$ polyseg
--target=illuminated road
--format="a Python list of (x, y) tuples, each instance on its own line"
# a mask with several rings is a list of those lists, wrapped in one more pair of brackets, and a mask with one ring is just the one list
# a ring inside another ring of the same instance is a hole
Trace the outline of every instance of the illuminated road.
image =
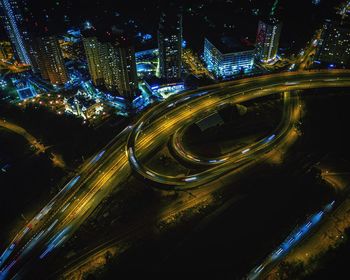
[(271, 270), (294, 248), (305, 238), (309, 235), (312, 230), (332, 211), (334, 207), (335, 201), (333, 201), (327, 205), (320, 211), (309, 217), (305, 223), (298, 227), (282, 242), (278, 248), (274, 251), (258, 266), (251, 270), (246, 279), (249, 280), (264, 279)]
[(132, 174), (132, 169), (145, 178), (163, 185), (165, 189), (186, 189), (206, 184), (240, 167), (261, 159), (263, 155), (277, 147), (285, 141), (293, 131), (294, 123), (298, 118), (298, 98), (291, 97), (289, 93), (283, 94), (286, 105), (283, 119), (275, 134), (270, 135), (254, 144), (217, 159), (197, 159), (208, 163), (208, 169), (197, 174), (170, 176), (158, 173), (148, 168), (142, 161), (166, 143), (173, 134), (185, 126), (213, 112), (218, 106), (230, 102), (239, 103), (256, 98), (278, 93), (312, 88), (333, 87), (350, 87), (350, 71), (340, 70), (332, 71), (304, 72), (290, 72), (246, 79), (214, 85), (171, 97), (166, 101), (151, 108), (139, 118), (135, 125), (127, 128), (93, 158), (89, 160), (73, 178), (65, 186), (13, 239), (0, 255), (0, 280), (14, 277), (23, 278), (30, 270), (32, 263), (38, 264), (71, 237), (74, 232), (86, 219), (101, 201)]
[(249, 162), (258, 160), (264, 155), (285, 142), (293, 132), (294, 124), (298, 121), (299, 111), (298, 103), (286, 93), (284, 97), (286, 106), (282, 124), (275, 133), (267, 136), (256, 143), (217, 158), (201, 158), (184, 149), (175, 138), (174, 148), (182, 158), (194, 164), (210, 166), (206, 170), (195, 174), (172, 176), (161, 174), (149, 168), (142, 160), (161, 148), (169, 140), (169, 136), (179, 131), (184, 127), (201, 119), (217, 110), (217, 108), (226, 103), (240, 103), (261, 97), (283, 92), (316, 88), (331, 87), (348, 87), (350, 83), (350, 71), (335, 70), (331, 71), (320, 71), (288, 72), (220, 84), (220, 87), (212, 86), (196, 91), (185, 93), (180, 97), (174, 98), (154, 107), (141, 117), (135, 125), (128, 139), (127, 148), (128, 156), (131, 167), (143, 177), (151, 181), (164, 185), (164, 188), (181, 190), (200, 186), (218, 178)]

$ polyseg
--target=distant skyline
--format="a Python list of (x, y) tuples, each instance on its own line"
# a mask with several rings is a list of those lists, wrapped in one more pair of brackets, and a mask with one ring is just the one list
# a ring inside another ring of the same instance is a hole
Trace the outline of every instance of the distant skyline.
[[(99, 1), (95, 1), (87, 5), (81, 1), (66, 0), (56, 1), (30, 1), (29, 5), (32, 5), (33, 15), (37, 21), (41, 21), (55, 32), (64, 32), (68, 27), (81, 25), (87, 20), (91, 21), (96, 27), (103, 26), (107, 27), (115, 25), (119, 28), (132, 31), (136, 28), (131, 23), (127, 23), (128, 19), (134, 19), (138, 29), (148, 33), (156, 34), (156, 32), (161, 10), (160, 6), (164, 5), (167, 1), (153, 0), (155, 1), (115, 1), (109, 0)], [(194, 41), (198, 41), (201, 32), (196, 32), (199, 28), (204, 30), (211, 29), (210, 24), (213, 23), (219, 26), (223, 26), (225, 22), (228, 24), (234, 24), (236, 33), (253, 36), (255, 32), (255, 27), (259, 19), (269, 14), (275, 2), (274, 0), (254, 0), (250, 2), (240, 0), (227, 3), (223, 0), (212, 1), (214, 0), (189, 2), (180, 0), (172, 2), (179, 3), (185, 3), (184, 6), (200, 13), (196, 17), (196, 13), (191, 16), (191, 12), (185, 9), (184, 14), (184, 37), (194, 36)], [(298, 0), (294, 1), (286, 0), (280, 0), (275, 9), (275, 13), (283, 19), (284, 26), (292, 39), (296, 30), (302, 30), (306, 33), (305, 38), (309, 35), (308, 28), (312, 29), (317, 22), (319, 23), (320, 19), (331, 15), (334, 11), (333, 6), (342, 1), (340, 0), (331, 1), (327, 0), (321, 1), (320, 5), (316, 7), (311, 1)], [(202, 13), (208, 13), (209, 22), (204, 21)], [(251, 7), (258, 10), (258, 15), (252, 15)], [(197, 10), (204, 3), (204, 11)], [(298, 14), (298, 20), (295, 22), (295, 14)], [(295, 36), (296, 41), (303, 36)], [(54, 24), (59, 21), (63, 24)], [(288, 39), (281, 38), (283, 42)], [(246, 9), (241, 11), (240, 7)], [(191, 21), (191, 25), (186, 23)], [(3, 33), (1, 38), (5, 38)], [(79, 13), (75, 13), (78, 9)], [(188, 40), (190, 44), (192, 40)]]

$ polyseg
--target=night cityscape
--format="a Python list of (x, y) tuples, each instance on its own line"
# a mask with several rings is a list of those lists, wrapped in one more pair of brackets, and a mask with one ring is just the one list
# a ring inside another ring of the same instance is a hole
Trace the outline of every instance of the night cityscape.
[(150, 0), (146, 1), (126, 0), (0, 0), (0, 280), (15, 279), (133, 279), (164, 278), (274, 280), (348, 279), (350, 258), (350, 135), (347, 127), (350, 115), (350, 0)]

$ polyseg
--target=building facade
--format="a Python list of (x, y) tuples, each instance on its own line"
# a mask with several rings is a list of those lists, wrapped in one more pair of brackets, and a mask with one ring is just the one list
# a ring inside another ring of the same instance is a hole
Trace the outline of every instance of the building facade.
[(321, 38), (319, 42), (314, 62), (317, 64), (328, 64), (331, 66), (346, 66), (350, 65), (350, 27), (348, 24), (338, 23), (327, 21), (323, 27)]
[(204, 60), (206, 63), (208, 70), (214, 73), (216, 77), (220, 77), (225, 78), (244, 72), (246, 73), (251, 71), (254, 66), (254, 58), (255, 52), (254, 48), (250, 47), (243, 47), (236, 44), (230, 46), (224, 45), (224, 42), (217, 42), (216, 47), (209, 39), (205, 38), (204, 45)]
[(160, 22), (158, 32), (159, 63), (160, 73), (161, 78), (168, 79), (181, 79), (182, 63), (182, 42), (183, 38), (182, 31), (182, 14), (171, 15), (163, 13)]
[(117, 52), (115, 47), (113, 43), (107, 42), (102, 42), (104, 43), (100, 43), (100, 62), (102, 71), (103, 83), (106, 88), (110, 91), (117, 91), (118, 89), (118, 83), (119, 79), (118, 72), (118, 61)]
[(89, 71), (92, 81), (95, 86), (100, 86), (104, 84), (102, 66), (100, 55), (101, 43), (99, 42), (97, 37), (84, 37), (83, 39), (83, 43), (86, 57), (88, 65)]
[(38, 37), (35, 42), (37, 59), (38, 67), (40, 72), (43, 79), (48, 80), (54, 85), (64, 85), (69, 80), (62, 53), (56, 36), (45, 36), (43, 37)]
[(129, 100), (133, 99), (138, 88), (138, 84), (135, 54), (134, 48), (124, 37), (118, 38), (111, 37), (107, 39), (103, 36), (99, 37), (86, 37), (83, 39), (85, 51), (88, 63), (90, 75), (95, 86), (105, 86), (107, 90), (114, 92), (118, 91), (120, 95)]
[(135, 96), (136, 92), (138, 89), (138, 82), (136, 64), (135, 52), (134, 47), (125, 41), (117, 42), (117, 53), (118, 61), (117, 59), (118, 73), (118, 90), (120, 94), (129, 100), (132, 100)]
[(257, 60), (264, 63), (268, 63), (274, 61), (277, 57), (282, 27), (282, 24), (276, 18), (272, 17), (267, 20), (259, 21), (257, 37), (256, 42), (256, 54)]

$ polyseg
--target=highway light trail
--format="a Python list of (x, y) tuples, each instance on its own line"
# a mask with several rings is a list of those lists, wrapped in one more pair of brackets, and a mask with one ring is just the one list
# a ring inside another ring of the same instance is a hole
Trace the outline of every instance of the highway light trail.
[(269, 142), (273, 140), (276, 136), (274, 133), (273, 135), (272, 135), (265, 140), (267, 142)]
[(69, 229), (69, 227), (66, 228), (57, 234), (54, 238), (50, 240), (50, 242), (47, 246), (45, 250), (40, 256), (39, 258), (42, 259), (48, 255), (52, 250), (60, 245), (64, 240), (67, 236), (66, 235)]
[(97, 162), (97, 161), (101, 159), (101, 158), (105, 152), (105, 150), (101, 152), (92, 159), (90, 163), (93, 164)]
[[(20, 243), (27, 233), (41, 221), (41, 219), (49, 213), (59, 197), (61, 195), (68, 191), (76, 184), (80, 177), (81, 176), (78, 176), (74, 178), (64, 186), (60, 192), (52, 199), (50, 203), (41, 210), (28, 224), (13, 240), (11, 244), (4, 252), (1, 256), (0, 259), (0, 273), (1, 271), (1, 266), (12, 253), (14, 251), (16, 244)], [(49, 228), (50, 231), (57, 222), (56, 220)]]
[(78, 176), (76, 177), (69, 182), (63, 189), (64, 192), (69, 191), (77, 182), (80, 178), (80, 176)]
[(306, 237), (310, 234), (315, 227), (323, 220), (326, 215), (330, 213), (333, 209), (336, 201), (332, 201), (332, 202), (328, 204), (320, 211), (312, 215), (307, 219), (305, 223), (293, 230), (291, 234), (283, 241), (279, 247), (266, 258), (263, 263), (256, 267), (248, 274), (247, 279), (248, 280), (262, 279), (266, 275), (263, 273), (267, 273), (276, 265), (296, 246)]
[[(0, 279), (10, 278), (14, 276), (23, 277), (31, 268), (30, 264), (32, 260), (49, 259), (52, 252), (70, 238), (73, 234), (99, 204), (104, 199), (131, 176), (132, 171), (139, 173), (145, 179), (156, 182), (165, 189), (173, 189), (182, 190), (204, 185), (242, 166), (246, 166), (256, 160), (261, 159), (269, 152), (287, 140), (297, 120), (298, 98), (290, 98), (290, 94), (284, 94), (284, 99), (286, 103), (282, 127), (275, 133), (266, 137), (255, 143), (223, 157), (215, 159), (210, 159), (212, 164), (205, 171), (194, 174), (171, 176), (159, 173), (149, 168), (142, 162), (143, 158), (153, 154), (162, 145), (168, 141), (170, 136), (176, 131), (192, 123), (197, 119), (210, 115), (215, 107), (227, 103), (238, 103), (278, 93), (311, 88), (336, 87), (350, 87), (350, 71), (342, 70), (331, 71), (288, 72), (234, 81), (211, 86), (187, 92), (181, 95), (171, 97), (166, 101), (151, 108), (138, 119), (133, 126), (129, 126), (91, 159), (86, 162), (82, 167), (51, 201), (20, 231), (4, 250), (0, 258)], [(295, 82), (298, 84), (286, 85), (286, 82)]]
[[(131, 167), (143, 177), (162, 185), (167, 189), (181, 190), (206, 184), (230, 172), (238, 166), (262, 158), (267, 153), (286, 142), (292, 133), (300, 114), (300, 107), (295, 98), (290, 98), (288, 93), (284, 93), (285, 105), (285, 111), (281, 126), (277, 132), (253, 144), (218, 158), (205, 159), (197, 156), (181, 148), (181, 142), (176, 136), (171, 139), (175, 152), (179, 152), (181, 158), (194, 164), (209, 165), (208, 169), (200, 173), (174, 176), (159, 174), (145, 165), (141, 158), (147, 158), (146, 154), (151, 154), (167, 142), (171, 134), (178, 131), (202, 118), (211, 114), (218, 107), (228, 103), (235, 104), (278, 93), (307, 89), (329, 87), (345, 87), (350, 85), (349, 70), (343, 70), (327, 71), (288, 72), (233, 82), (224, 83), (215, 90), (207, 86), (199, 98), (195, 92), (186, 93), (176, 100), (170, 100), (168, 104), (163, 104), (154, 107), (141, 117), (135, 126), (128, 139), (127, 146), (128, 156)], [(179, 105), (169, 107), (167, 105), (175, 103)], [(141, 154), (140, 159), (137, 154)]]
[[(113, 188), (107, 188), (110, 184), (112, 177), (116, 183), (114, 174), (119, 173), (118, 180), (124, 180), (123, 174), (128, 175), (127, 169), (127, 159), (124, 151), (126, 136), (132, 127), (127, 127), (106, 146), (106, 156), (101, 150), (94, 159), (100, 158), (91, 165), (91, 160), (82, 166), (80, 174), (71, 179), (60, 191), (19, 234), (17, 234), (10, 246), (4, 252), (1, 256), (0, 274), (3, 279), (15, 275), (20, 278), (27, 273), (30, 268), (27, 264), (36, 257), (46, 257), (47, 255), (66, 241), (99, 203)], [(62, 238), (54, 240), (56, 235), (64, 230), (66, 233)], [(39, 248), (41, 251), (40, 255), (36, 255), (38, 251)], [(46, 245), (50, 239), (53, 243)]]

